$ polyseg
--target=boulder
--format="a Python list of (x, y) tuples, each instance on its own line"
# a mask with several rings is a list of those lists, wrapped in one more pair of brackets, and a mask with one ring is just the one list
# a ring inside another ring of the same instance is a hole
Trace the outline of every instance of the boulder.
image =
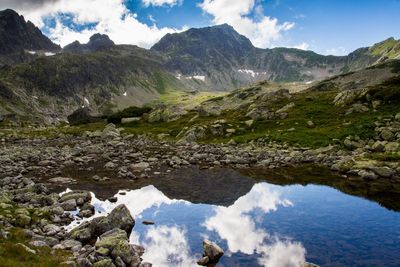
[(134, 227), (135, 221), (131, 215), (127, 207), (123, 204), (116, 207), (108, 216), (98, 217), (89, 222), (85, 222), (79, 226), (73, 229), (70, 233), (70, 237), (81, 242), (86, 243), (98, 237), (104, 233), (113, 229), (118, 228), (125, 231), (129, 235)]
[(203, 242), (203, 258), (196, 262), (200, 265), (205, 266), (215, 266), (223, 255), (224, 251), (216, 244), (206, 239)]
[(96, 242), (95, 246), (97, 250), (104, 249), (108, 250), (111, 256), (115, 262), (123, 260), (121, 261), (128, 266), (139, 266), (141, 261), (139, 254), (135, 251), (134, 247), (129, 244), (128, 240), (128, 236), (126, 232), (120, 229), (116, 228), (104, 233), (100, 236), (98, 241)]
[(150, 164), (146, 162), (142, 162), (138, 163), (134, 163), (130, 165), (129, 164), (128, 170), (134, 173), (140, 172), (144, 172), (146, 169), (150, 167)]
[(100, 115), (95, 113), (91, 109), (87, 107), (83, 107), (75, 111), (67, 117), (68, 121), (70, 125), (75, 125), (84, 124), (102, 121), (102, 119)]
[(383, 140), (387, 141), (391, 141), (394, 140), (395, 136), (391, 131), (387, 129), (383, 129), (380, 134), (380, 136)]
[(120, 132), (113, 123), (109, 123), (102, 132), (101, 137), (105, 139), (110, 138), (116, 138), (120, 137)]

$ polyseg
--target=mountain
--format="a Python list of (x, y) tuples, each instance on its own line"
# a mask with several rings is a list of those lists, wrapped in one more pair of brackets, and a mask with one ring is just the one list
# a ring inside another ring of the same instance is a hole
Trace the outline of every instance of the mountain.
[(15, 114), (22, 118), (52, 121), (65, 118), (75, 110), (83, 106), (88, 107), (97, 113), (106, 114), (134, 105), (139, 106), (157, 99), (163, 94), (178, 90), (231, 90), (263, 80), (279, 82), (307, 82), (347, 73), (399, 58), (399, 41), (391, 38), (368, 48), (361, 48), (346, 56), (339, 57), (319, 55), (311, 51), (287, 48), (262, 49), (254, 47), (249, 39), (239, 34), (228, 24), (191, 30), (176, 34), (167, 34), (149, 50), (130, 45), (117, 45), (106, 35), (96, 34), (91, 37), (88, 43), (82, 44), (77, 41), (61, 49), (41, 33), (39, 29), (12, 10), (0, 11), (0, 114)]
[(87, 53), (94, 52), (111, 48), (115, 46), (115, 44), (107, 35), (103, 34), (94, 34), (90, 39), (88, 43), (86, 44), (82, 44), (81, 45), (79, 41), (76, 41), (64, 47), (63, 50), (64, 52), (79, 53)]
[(150, 49), (162, 53), (167, 57), (164, 66), (188, 84), (195, 87), (197, 82), (199, 88), (204, 88), (216, 90), (228, 90), (262, 80), (270, 80), (280, 82), (287, 82), (310, 81), (364, 68), (374, 64), (399, 57), (399, 46), (400, 42), (393, 39), (389, 39), (370, 48), (362, 48), (347, 56), (327, 56), (319, 55), (311, 51), (287, 48), (262, 49), (254, 47), (249, 39), (239, 34), (230, 25), (225, 24), (216, 26), (197, 29), (190, 29), (182, 33), (168, 34)]
[[(150, 51), (134, 46), (118, 45), (94, 52), (80, 53), (62, 52), (50, 57), (42, 56), (28, 62), (11, 66), (7, 66), (0, 69), (0, 114), (5, 113), (17, 114), (28, 119), (46, 120), (51, 122), (61, 118), (65, 118), (75, 110), (83, 106), (90, 107), (93, 111), (103, 114), (107, 114), (133, 105), (139, 106), (158, 98), (163, 93), (171, 89), (178, 90), (183, 90), (183, 85), (172, 75), (165, 71), (162, 65), (162, 57)], [(87, 43), (84, 47), (90, 47)]]
[(32, 23), (30, 21), (26, 22), (23, 16), (18, 15), (15, 11), (9, 9), (0, 11), (0, 65), (22, 62), (31, 59), (36, 53), (45, 52), (56, 52), (60, 50), (60, 47), (52, 42), (52, 41), (42, 34), (42, 32)]

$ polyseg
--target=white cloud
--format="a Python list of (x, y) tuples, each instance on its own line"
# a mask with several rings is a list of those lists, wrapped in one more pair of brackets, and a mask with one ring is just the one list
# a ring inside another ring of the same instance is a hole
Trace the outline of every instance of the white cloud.
[[(223, 0), (204, 0), (199, 6), (207, 13), (213, 16), (213, 22), (216, 24), (220, 24), (227, 23), (235, 28), (240, 33), (248, 37), (252, 41), (255, 46), (264, 48), (273, 46), (273, 43), (282, 37), (282, 33), (293, 28), (295, 24), (292, 22), (279, 23), (277, 19), (261, 14), (263, 11), (261, 6), (256, 4), (256, 0), (243, 0), (239, 1)], [(256, 15), (254, 19), (249, 16), (253, 11)]]
[(151, 6), (149, 5), (158, 6), (172, 6), (181, 4), (183, 0), (142, 0), (143, 4), (146, 6)]
[[(181, 29), (167, 28), (160, 28), (155, 25), (150, 26), (139, 21), (136, 14), (127, 9), (125, 4), (125, 0), (60, 0), (46, 3), (37, 8), (24, 8), (25, 6), (20, 6), (17, 10), (30, 20), (41, 28), (46, 27), (45, 20), (52, 19), (56, 22), (54, 27), (46, 28), (51, 39), (63, 46), (76, 40), (84, 43), (88, 41), (91, 35), (98, 32), (109, 35), (112, 40), (119, 44), (134, 44), (143, 47), (148, 48), (168, 33), (178, 32), (186, 29), (186, 26)], [(67, 14), (71, 17), (73, 22), (78, 25), (95, 24), (95, 26), (78, 31), (67, 25), (61, 20), (61, 14)]]

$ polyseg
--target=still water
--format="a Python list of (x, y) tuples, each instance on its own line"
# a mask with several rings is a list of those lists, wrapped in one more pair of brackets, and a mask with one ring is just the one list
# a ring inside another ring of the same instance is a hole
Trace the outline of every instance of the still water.
[[(207, 238), (217, 243), (224, 249), (225, 253), (218, 266), (298, 266), (300, 262), (308, 261), (324, 266), (400, 266), (400, 213), (395, 211), (398, 203), (390, 203), (400, 200), (389, 191), (390, 199), (385, 199), (385, 192), (374, 193), (372, 200), (365, 199), (373, 190), (364, 188), (362, 182), (355, 181), (340, 191), (330, 186), (313, 184), (309, 181), (303, 185), (296, 183), (296, 179), (289, 177), (292, 182), (277, 183), (276, 176), (271, 182), (232, 170), (204, 171), (196, 169), (177, 173), (162, 181), (150, 181), (133, 189), (121, 188), (115, 195), (119, 200), (115, 203), (98, 199), (104, 187), (97, 194), (94, 190), (92, 203), (96, 208), (96, 216), (104, 215), (120, 204), (126, 204), (137, 223), (130, 237), (131, 241), (142, 245), (147, 249), (143, 257), (145, 261), (152, 262), (154, 266), (196, 266), (196, 260), (202, 256), (202, 239)], [(143, 220), (156, 222), (154, 225), (142, 225)], [(352, 188), (358, 184), (364, 190), (357, 190)], [(352, 190), (352, 195), (341, 192)], [(383, 206), (376, 202), (383, 202), (388, 205)], [(287, 175), (281, 180), (288, 180)], [(364, 196), (359, 192), (365, 192)]]

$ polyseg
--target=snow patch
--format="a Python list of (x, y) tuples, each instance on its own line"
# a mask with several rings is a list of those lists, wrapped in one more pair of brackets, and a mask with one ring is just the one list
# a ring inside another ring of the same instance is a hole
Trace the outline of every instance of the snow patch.
[(30, 54), (33, 55), (37, 54), (37, 52), (35, 51), (26, 51)]
[(33, 99), (38, 99), (38, 97), (36, 96), (32, 96)]
[(265, 75), (267, 74), (267, 72), (255, 72), (254, 70), (246, 69), (239, 69), (238, 72), (240, 73), (247, 74), (253, 77), (254, 79), (256, 76)]
[(206, 77), (204, 76), (197, 75), (193, 76), (189, 76), (184, 78), (187, 79), (193, 79), (200, 80), (204, 82), (205, 82)]
[(50, 52), (45, 52), (44, 55), (47, 56), (52, 56), (56, 55), (56, 53)]
[(179, 80), (181, 80), (182, 75), (179, 73), (177, 73), (175, 77)]
[(124, 96), (126, 97), (127, 96), (127, 92), (124, 92), (123, 95)]
[(85, 97), (84, 96), (84, 101), (87, 106), (91, 105), (90, 104), (89, 100)]
[(196, 75), (196, 76), (189, 77), (192, 79), (200, 80), (204, 82), (205, 82), (205, 76)]

